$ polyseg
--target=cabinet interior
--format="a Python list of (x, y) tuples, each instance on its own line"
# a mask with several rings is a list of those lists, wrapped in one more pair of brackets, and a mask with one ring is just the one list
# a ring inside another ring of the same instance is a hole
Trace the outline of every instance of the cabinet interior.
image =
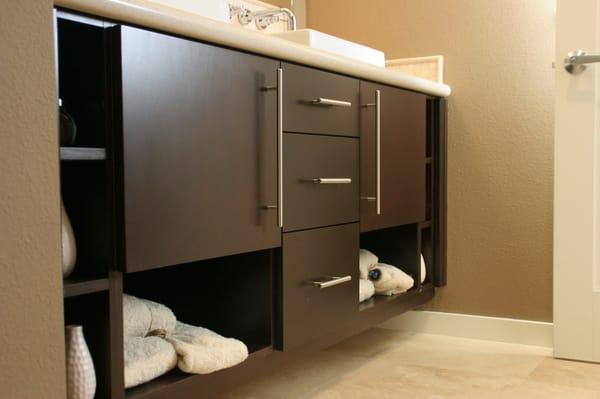
[(246, 344), (251, 352), (271, 346), (272, 330), (271, 322), (273, 302), (271, 274), (274, 262), (274, 250), (266, 250), (147, 271), (126, 274), (124, 280), (124, 293), (164, 304), (172, 310), (179, 321), (189, 324), (208, 328), (224, 336), (237, 338)]
[(109, 300), (107, 291), (103, 291), (84, 295), (66, 298), (64, 299), (65, 325), (82, 325), (84, 334), (94, 365), (97, 386), (95, 399), (110, 399), (111, 395), (110, 376), (114, 366), (110, 356), (111, 351), (110, 332), (110, 325)]
[(74, 280), (87, 280), (108, 277), (109, 266), (112, 262), (112, 241), (110, 203), (106, 182), (106, 166), (104, 162), (61, 162), (61, 192), (64, 205), (74, 231), (77, 251), (76, 265), (69, 279)]
[(401, 226), (362, 233), (360, 239), (360, 244), (361, 248), (366, 249), (378, 256), (380, 263), (390, 264), (399, 268), (412, 277), (415, 281), (414, 289), (418, 288), (418, 282), (420, 278), (420, 268), (418, 231), (418, 224), (410, 224), (412, 225)]
[(106, 91), (108, 86), (106, 31), (102, 23), (89, 24), (63, 18), (59, 18), (57, 22), (57, 53), (59, 88), (59, 97), (62, 101), (62, 105), (76, 122), (77, 126), (77, 133), (74, 146), (81, 147), (104, 147), (106, 143), (106, 131), (108, 104)]

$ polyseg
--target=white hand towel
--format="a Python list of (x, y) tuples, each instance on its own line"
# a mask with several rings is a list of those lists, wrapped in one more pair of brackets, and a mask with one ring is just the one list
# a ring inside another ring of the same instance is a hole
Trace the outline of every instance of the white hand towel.
[(368, 279), (368, 272), (371, 267), (378, 263), (378, 257), (371, 252), (365, 249), (360, 249), (359, 254), (359, 261), (360, 279)]
[(207, 374), (215, 371), (234, 366), (244, 361), (248, 356), (248, 349), (244, 343), (236, 339), (223, 337), (216, 333), (206, 328), (192, 326), (181, 322), (177, 322), (175, 330), (172, 334), (167, 335), (166, 339), (173, 345), (179, 357), (178, 365), (181, 370), (188, 373), (201, 374)]
[(124, 371), (125, 387), (128, 388), (142, 384), (160, 376), (177, 367), (177, 353), (170, 343), (158, 337), (130, 337), (124, 338)]
[(123, 310), (124, 336), (144, 337), (149, 333), (155, 330), (163, 330), (166, 332), (173, 331), (176, 323), (176, 318), (172, 311), (167, 307), (161, 304), (148, 300), (124, 294), (123, 299)]
[(371, 278), (375, 289), (375, 293), (379, 295), (392, 295), (405, 292), (414, 286), (414, 279), (403, 271), (396, 267), (388, 264), (379, 263), (370, 268), (371, 271), (377, 269), (380, 273), (379, 278), (375, 280)]
[(375, 289), (373, 283), (369, 280), (364, 279), (360, 279), (359, 282), (359, 302), (362, 302), (369, 299), (374, 295)]

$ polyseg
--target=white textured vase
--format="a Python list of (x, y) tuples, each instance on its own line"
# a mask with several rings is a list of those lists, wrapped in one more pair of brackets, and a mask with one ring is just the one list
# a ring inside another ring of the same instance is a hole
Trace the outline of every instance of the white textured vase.
[(66, 327), (66, 349), (67, 371), (67, 399), (93, 399), (95, 394), (96, 386), (96, 377), (92, 358), (83, 335), (83, 331), (82, 326), (74, 325), (70, 325)]
[(62, 247), (62, 266), (63, 278), (67, 278), (73, 271), (76, 261), (76, 245), (75, 238), (71, 224), (63, 203), (61, 199), (61, 225)]

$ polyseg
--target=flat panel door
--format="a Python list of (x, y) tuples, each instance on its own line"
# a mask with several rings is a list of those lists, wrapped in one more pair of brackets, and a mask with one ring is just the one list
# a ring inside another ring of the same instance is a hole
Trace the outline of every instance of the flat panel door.
[(276, 212), (277, 200), (277, 120), (276, 91), (262, 88), (276, 85), (277, 61), (130, 27), (121, 27), (122, 66), (124, 211), (126, 271), (136, 271), (279, 246), (281, 241)]
[[(361, 105), (361, 232), (418, 222), (425, 220), (426, 192), (426, 130), (427, 126), (426, 115), (426, 95), (366, 82), (360, 82)], [(378, 107), (380, 116), (380, 151), (377, 150), (377, 119)], [(380, 171), (379, 188), (378, 190), (377, 168), (378, 162)], [(379, 215), (377, 207), (378, 199), (380, 203)], [(380, 93), (378, 102), (377, 91)]]

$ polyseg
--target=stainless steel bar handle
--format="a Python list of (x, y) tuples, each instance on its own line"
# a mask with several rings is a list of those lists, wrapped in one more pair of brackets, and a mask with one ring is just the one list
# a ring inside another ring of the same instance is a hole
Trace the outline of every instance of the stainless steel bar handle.
[(277, 68), (277, 104), (278, 120), (277, 125), (278, 147), (278, 226), (283, 229), (283, 222), (284, 224), (283, 215), (284, 208), (283, 199), (283, 68)]
[(311, 179), (307, 180), (309, 181), (316, 184), (348, 184), (352, 183), (352, 179), (350, 178), (313, 178), (315, 179)]
[(377, 215), (381, 215), (381, 91), (376, 89), (376, 211)]
[(582, 72), (586, 69), (586, 64), (592, 63), (596, 63), (600, 62), (600, 55), (587, 55), (584, 51), (580, 50), (575, 50), (575, 51), (568, 53), (564, 61), (564, 66), (566, 70), (570, 73), (575, 74)]
[(344, 107), (351, 107), (353, 103), (346, 101), (339, 100), (324, 98), (318, 98), (313, 100), (312, 99), (312, 104), (315, 105), (333, 106)]
[(309, 283), (320, 288), (321, 289), (323, 289), (331, 287), (342, 284), (348, 282), (352, 280), (352, 277), (349, 275), (341, 277), (330, 277), (330, 279), (326, 281), (312, 281)]

